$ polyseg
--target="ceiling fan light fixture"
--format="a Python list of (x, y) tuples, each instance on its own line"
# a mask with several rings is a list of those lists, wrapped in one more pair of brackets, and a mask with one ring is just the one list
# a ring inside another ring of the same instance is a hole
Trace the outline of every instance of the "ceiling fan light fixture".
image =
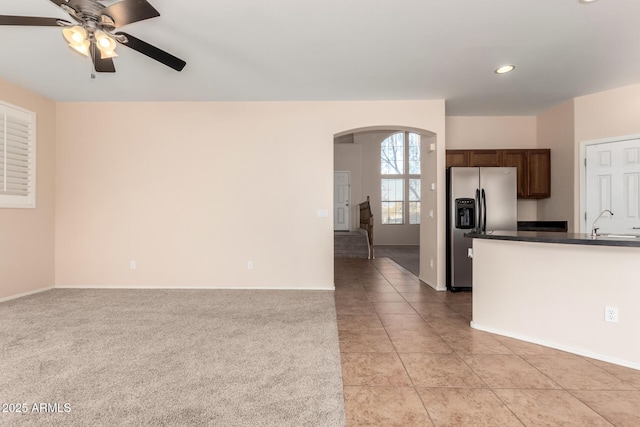
[(97, 44), (100, 49), (107, 50), (115, 50), (116, 46), (116, 41), (105, 32), (101, 30), (95, 30), (95, 37)]
[(71, 44), (81, 44), (84, 39), (85, 41), (87, 33), (85, 29), (82, 26), (76, 25), (75, 26), (63, 28), (63, 35), (67, 41)]
[(117, 56), (116, 50), (117, 44), (122, 44), (133, 50), (177, 71), (181, 71), (186, 66), (186, 62), (175, 56), (157, 47), (126, 33), (121, 32), (113, 33), (120, 27), (137, 22), (161, 16), (159, 12), (146, 0), (50, 0), (70, 16), (71, 20), (49, 17), (0, 15), (0, 26), (60, 27), (63, 37), (71, 48), (84, 56), (90, 57), (93, 64), (93, 72), (100, 73), (115, 73), (115, 68), (113, 58)]
[(97, 46), (101, 53), (101, 58), (103, 59), (117, 57), (117, 53), (115, 52), (116, 44), (115, 40), (111, 37), (105, 32), (101, 30), (96, 30), (94, 34)]
[(67, 41), (72, 48), (83, 55), (88, 56), (90, 43), (86, 38), (87, 34), (85, 29), (82, 27), (77, 25), (75, 26), (62, 28), (63, 36)]
[(114, 58), (118, 56), (118, 54), (114, 51), (116, 50), (100, 50), (101, 54), (101, 59)]
[(85, 56), (89, 56), (90, 41), (86, 40), (81, 44), (79, 45), (74, 45), (70, 44), (68, 45), (81, 54)]

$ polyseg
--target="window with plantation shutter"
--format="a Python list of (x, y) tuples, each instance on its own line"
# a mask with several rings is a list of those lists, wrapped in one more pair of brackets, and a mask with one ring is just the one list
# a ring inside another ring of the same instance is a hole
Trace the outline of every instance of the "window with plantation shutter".
[(0, 102), (0, 208), (35, 208), (35, 113), (31, 112)]

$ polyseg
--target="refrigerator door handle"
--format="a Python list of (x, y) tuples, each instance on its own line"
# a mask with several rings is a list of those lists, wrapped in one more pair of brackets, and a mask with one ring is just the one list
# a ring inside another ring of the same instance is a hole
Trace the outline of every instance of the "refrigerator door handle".
[(481, 232), (482, 230), (481, 224), (482, 216), (482, 207), (480, 195), (480, 190), (479, 187), (476, 191), (475, 201), (476, 205), (475, 222), (476, 226), (475, 227), (476, 230)]
[(482, 228), (482, 232), (486, 232), (487, 214), (486, 194), (484, 189), (481, 190), (482, 204), (482, 211), (484, 216), (483, 217)]

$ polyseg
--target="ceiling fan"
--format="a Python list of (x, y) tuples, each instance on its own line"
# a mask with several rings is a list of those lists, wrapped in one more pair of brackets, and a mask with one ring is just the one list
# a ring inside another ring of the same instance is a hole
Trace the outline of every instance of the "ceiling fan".
[(63, 36), (74, 50), (86, 56), (91, 56), (95, 72), (115, 72), (113, 58), (117, 56), (115, 50), (117, 42), (141, 53), (177, 71), (181, 71), (185, 67), (186, 62), (158, 48), (124, 32), (114, 31), (125, 25), (160, 16), (159, 12), (145, 0), (122, 0), (105, 7), (101, 2), (94, 0), (49, 0), (69, 14), (75, 23), (57, 18), (0, 15), (0, 25), (27, 26), (58, 26), (62, 27)]

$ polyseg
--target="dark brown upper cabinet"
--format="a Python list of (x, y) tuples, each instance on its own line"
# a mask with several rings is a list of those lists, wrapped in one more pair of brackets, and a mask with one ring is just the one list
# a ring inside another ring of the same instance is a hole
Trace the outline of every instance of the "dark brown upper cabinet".
[(469, 166), (476, 167), (497, 167), (501, 166), (501, 159), (503, 150), (470, 150), (469, 159)]
[(528, 150), (527, 156), (528, 176), (528, 185), (527, 198), (547, 198), (551, 196), (551, 171), (550, 164), (551, 162), (549, 149), (536, 149), (534, 150)]
[(457, 166), (485, 167), (490, 166), (517, 167), (517, 195), (519, 199), (536, 199), (547, 198), (551, 196), (550, 159), (550, 149), (505, 149), (503, 150), (446, 150), (446, 167)]
[(469, 166), (469, 150), (446, 150), (446, 167), (453, 167), (451, 166), (460, 167), (465, 167)]
[(529, 171), (527, 157), (527, 150), (503, 150), (502, 166), (507, 167), (517, 167), (517, 198), (528, 198), (528, 175)]

